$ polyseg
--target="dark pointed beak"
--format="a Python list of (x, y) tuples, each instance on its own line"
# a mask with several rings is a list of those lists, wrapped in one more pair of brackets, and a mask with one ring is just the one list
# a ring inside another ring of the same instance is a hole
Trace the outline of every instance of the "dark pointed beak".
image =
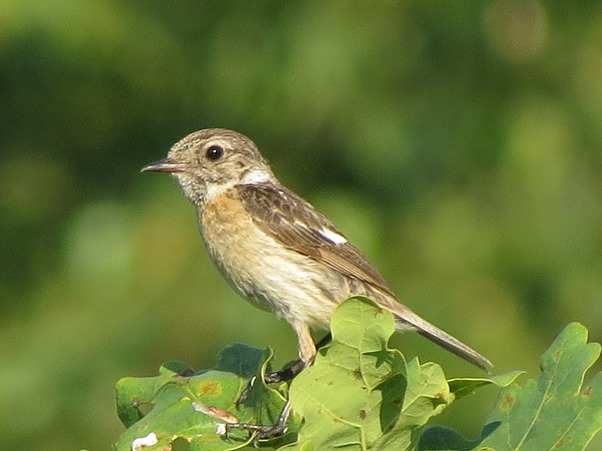
[(165, 158), (165, 159), (154, 162), (147, 165), (142, 168), (140, 172), (165, 172), (169, 173), (182, 172), (186, 172), (186, 167), (181, 163), (179, 163), (169, 158)]

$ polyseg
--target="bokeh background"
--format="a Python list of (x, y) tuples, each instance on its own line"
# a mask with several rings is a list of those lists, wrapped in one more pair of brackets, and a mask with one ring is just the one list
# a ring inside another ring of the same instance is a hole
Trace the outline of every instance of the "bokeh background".
[[(318, 206), (374, 261), (394, 289), (417, 312), (470, 344), (494, 361), (496, 372), (522, 368), (537, 377), (539, 356), (567, 323), (576, 319), (589, 327), (591, 340), (602, 340), (602, 4), (598, 2), (546, 2), (534, 0), (498, 0), (479, 2), (392, 1), (267, 2), (3, 0), (0, 7), (0, 443), (3, 449), (108, 449), (122, 430), (114, 409), (114, 384), (120, 377), (154, 375), (162, 362), (181, 359), (200, 369), (214, 366), (219, 349), (235, 341), (275, 349), (277, 366), (296, 357), (295, 337), (287, 325), (239, 300), (212, 268), (197, 235), (194, 212), (169, 176), (138, 173), (144, 164), (164, 157), (171, 144), (193, 130), (217, 126), (240, 130), (256, 141), (282, 181)], [(438, 421), (476, 438), (496, 396), (491, 388), (456, 404)], [(478, 375), (479, 371), (419, 337), (405, 335), (391, 341), (407, 355), (440, 362), (450, 376)]]

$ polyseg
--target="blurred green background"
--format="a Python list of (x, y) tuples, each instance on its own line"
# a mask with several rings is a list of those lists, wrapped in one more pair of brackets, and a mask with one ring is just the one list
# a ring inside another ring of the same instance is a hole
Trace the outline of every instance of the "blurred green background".
[[(602, 3), (501, 0), (482, 2), (388, 1), (262, 2), (3, 0), (0, 6), (0, 444), (3, 449), (108, 449), (122, 430), (114, 409), (114, 384), (120, 377), (154, 375), (162, 362), (181, 359), (200, 369), (214, 366), (219, 349), (234, 341), (275, 348), (277, 365), (296, 357), (296, 339), (287, 325), (247, 305), (228, 288), (210, 264), (197, 234), (194, 211), (169, 176), (138, 173), (144, 164), (164, 157), (172, 143), (196, 129), (218, 126), (242, 131), (258, 144), (282, 181), (318, 206), (374, 261), (395, 291), (417, 312), (476, 348), (494, 362), (496, 372), (525, 368), (531, 378), (538, 374), (538, 357), (567, 323), (577, 319), (590, 329), (592, 340), (602, 340)], [(458, 403), (439, 421), (476, 438), (497, 393), (486, 390)], [(406, 335), (392, 340), (406, 355), (441, 362), (449, 376), (480, 374), (476, 369), (417, 336)]]

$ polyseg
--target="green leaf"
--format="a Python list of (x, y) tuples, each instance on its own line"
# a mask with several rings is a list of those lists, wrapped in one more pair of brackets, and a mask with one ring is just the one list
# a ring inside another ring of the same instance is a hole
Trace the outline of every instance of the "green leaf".
[[(270, 350), (262, 351), (242, 345), (233, 345), (222, 351), (216, 368), (195, 374), (189, 366), (179, 363), (166, 364), (161, 368), (158, 376), (145, 378), (124, 378), (117, 383), (117, 402), (119, 415), (124, 424), (129, 427), (116, 443), (116, 450), (130, 451), (133, 444), (142, 441), (151, 444), (142, 448), (146, 451), (162, 450), (180, 438), (190, 442), (190, 450), (229, 450), (242, 448), (253, 440), (247, 432), (234, 429), (226, 437), (217, 433), (217, 424), (240, 422), (258, 424), (274, 424), (286, 400), (275, 390), (268, 388), (263, 382), (263, 375), (272, 356)], [(254, 385), (245, 403), (237, 409), (236, 402), (247, 383), (247, 377), (257, 373), (259, 382)]]
[(602, 373), (598, 373), (589, 384), (583, 387), (585, 373), (596, 361), (600, 356), (601, 348), (598, 343), (587, 343), (587, 329), (579, 323), (570, 323), (540, 359), (542, 374), (537, 380), (531, 379), (523, 387), (513, 384), (501, 392), (494, 410), (489, 420), (490, 424), (499, 424), (498, 428), (483, 441), (481, 447), (502, 450), (560, 449), (575, 450), (584, 449), (594, 436), (602, 427)]
[(158, 389), (167, 382), (178, 375), (193, 371), (187, 364), (180, 362), (168, 362), (161, 367), (159, 371), (159, 376), (155, 377), (141, 378), (126, 377), (119, 380), (116, 387), (117, 399), (117, 407), (118, 415), (123, 424), (128, 427), (138, 421), (144, 416), (143, 410), (149, 408)]
[(476, 389), (491, 385), (494, 385), (501, 388), (508, 386), (518, 378), (525, 371), (516, 370), (510, 372), (488, 378), (456, 378), (448, 380), (450, 389), (454, 394), (457, 400), (473, 393)]
[(468, 451), (476, 449), (486, 436), (496, 429), (496, 425), (489, 424), (484, 427), (480, 438), (473, 440), (467, 440), (454, 430), (446, 427), (440, 426), (430, 427), (424, 431), (420, 438), (418, 446), (418, 451)]
[[(601, 348), (598, 343), (587, 343), (587, 330), (577, 322), (566, 327), (540, 359), (542, 373), (538, 379), (531, 379), (522, 387), (512, 382), (517, 373), (509, 373), (496, 381), (512, 383), (500, 392), (496, 405), (479, 439), (474, 441), (467, 441), (453, 430), (439, 427), (426, 430), (420, 440), (419, 450), (545, 450), (554, 449), (583, 450), (602, 427), (602, 373), (598, 373), (589, 384), (583, 387), (585, 373), (600, 356)], [(459, 387), (459, 391), (464, 391), (466, 387)]]
[[(429, 419), (443, 411), (455, 398), (439, 365), (432, 363), (421, 364), (415, 358), (406, 365), (403, 355), (397, 350), (387, 348), (387, 342), (395, 329), (393, 315), (363, 298), (354, 298), (345, 302), (334, 311), (331, 324), (333, 339), (330, 345), (320, 350), (313, 366), (301, 373), (291, 384), (290, 399), (294, 410), (303, 416), (305, 425), (300, 429), (298, 443), (289, 445), (287, 449), (309, 450), (328, 449), (335, 447), (349, 447), (353, 449), (381, 449), (402, 450), (412, 448), (416, 440), (417, 432)], [(454, 384), (464, 390), (473, 390), (479, 386), (494, 382), (490, 380), (473, 385), (459, 379)]]

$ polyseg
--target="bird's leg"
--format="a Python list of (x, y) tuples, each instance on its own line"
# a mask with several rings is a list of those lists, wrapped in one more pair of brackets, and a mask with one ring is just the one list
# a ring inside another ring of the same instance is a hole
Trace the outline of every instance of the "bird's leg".
[[(303, 370), (313, 363), (315, 357), (316, 351), (330, 342), (332, 338), (330, 332), (315, 345), (312, 339), (308, 327), (299, 328), (295, 327), (299, 337), (300, 358), (282, 370), (264, 375), (264, 381), (266, 384), (275, 383), (292, 380), (295, 377)], [(287, 428), (287, 424), (291, 411), (291, 405), (288, 399), (279, 415), (277, 422), (273, 425), (259, 425), (244, 423), (231, 423), (225, 425), (225, 435), (232, 429), (240, 429), (245, 430), (256, 434), (252, 444), (257, 448), (259, 439), (265, 439), (277, 436), (286, 432)], [(248, 398), (251, 390), (257, 379), (254, 375), (249, 381), (236, 403), (237, 407)], [(309, 345), (311, 342), (311, 350)]]
[[(264, 375), (264, 382), (267, 384), (279, 383), (281, 382), (290, 381), (296, 377), (299, 373), (312, 364), (315, 356), (315, 350), (319, 349), (327, 344), (331, 341), (332, 337), (330, 333), (329, 333), (314, 345), (312, 339), (311, 343), (314, 350), (311, 359), (307, 361), (301, 358), (293, 362), (282, 370), (268, 373)], [(249, 380), (246, 387), (239, 397), (236, 403), (237, 407), (245, 401), (248, 397), (252, 388), (256, 382), (258, 376), (252, 376)]]

